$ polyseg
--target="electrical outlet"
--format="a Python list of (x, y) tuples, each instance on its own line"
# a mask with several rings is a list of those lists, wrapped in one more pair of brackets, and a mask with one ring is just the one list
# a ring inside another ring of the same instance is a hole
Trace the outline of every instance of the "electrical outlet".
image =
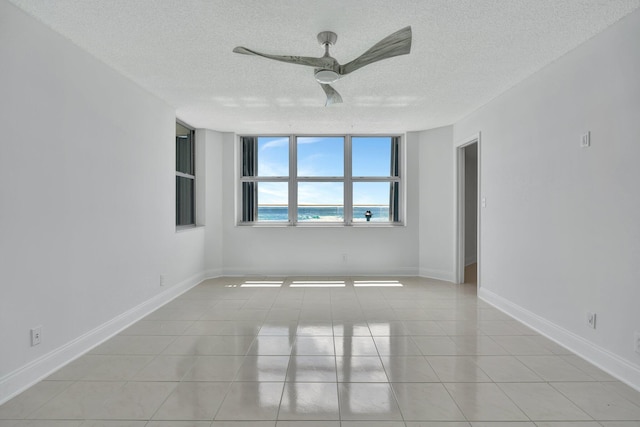
[(640, 332), (635, 332), (635, 352), (639, 354), (640, 354)]
[(161, 274), (160, 277), (160, 285), (161, 287), (165, 286), (166, 282), (166, 276), (163, 274)]
[(347, 263), (348, 262), (348, 258), (347, 254), (342, 254), (342, 261), (343, 263)]
[(31, 334), (31, 346), (35, 346), (41, 344), (42, 326), (38, 326), (30, 330)]
[(596, 313), (587, 312), (587, 321), (590, 327), (594, 329), (596, 329)]
[(590, 147), (590, 133), (589, 131), (580, 136), (582, 137), (581, 138), (580, 145), (582, 148), (586, 148)]

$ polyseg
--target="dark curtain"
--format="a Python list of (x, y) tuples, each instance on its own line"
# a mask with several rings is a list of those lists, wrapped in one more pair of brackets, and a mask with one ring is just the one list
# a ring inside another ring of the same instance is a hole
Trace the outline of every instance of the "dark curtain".
[[(252, 177), (257, 175), (257, 138), (253, 137), (242, 137), (242, 159), (243, 177)], [(257, 207), (257, 182), (242, 182), (242, 222), (252, 222), (255, 220)]]
[[(390, 187), (389, 216), (389, 220), (393, 222), (399, 222), (399, 182), (391, 182)], [(399, 137), (393, 137), (391, 141), (391, 154), (390, 175), (393, 177), (399, 177)]]
[(194, 195), (194, 179), (176, 176), (176, 196), (177, 200), (176, 205), (176, 225), (179, 226), (195, 224)]

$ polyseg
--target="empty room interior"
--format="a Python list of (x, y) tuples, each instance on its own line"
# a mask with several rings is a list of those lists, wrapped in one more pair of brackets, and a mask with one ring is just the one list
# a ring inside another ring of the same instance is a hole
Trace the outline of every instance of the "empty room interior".
[(157, 1), (0, 0), (0, 371), (0, 427), (463, 427), (639, 427), (640, 421), (640, 0), (312, 1), (161, 0)]

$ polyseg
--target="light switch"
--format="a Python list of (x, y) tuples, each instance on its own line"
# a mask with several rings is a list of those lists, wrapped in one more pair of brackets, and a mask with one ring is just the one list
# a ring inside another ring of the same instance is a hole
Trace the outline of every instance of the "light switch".
[(588, 131), (581, 136), (581, 141), (580, 145), (583, 149), (584, 148), (590, 147), (590, 132)]
[(486, 208), (486, 197), (482, 197), (481, 200), (481, 204), (482, 208)]

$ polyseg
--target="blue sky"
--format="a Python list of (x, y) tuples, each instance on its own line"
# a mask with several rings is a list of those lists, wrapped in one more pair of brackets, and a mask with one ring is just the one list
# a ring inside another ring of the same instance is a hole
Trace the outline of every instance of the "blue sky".
[[(337, 176), (344, 176), (344, 150), (342, 137), (297, 137), (298, 177)], [(352, 137), (352, 176), (390, 176), (390, 137)], [(289, 137), (260, 137), (258, 141), (258, 176), (287, 176), (289, 171)], [(334, 204), (341, 205), (343, 201), (343, 183), (322, 183), (300, 182), (298, 189), (299, 204)], [(354, 183), (354, 205), (363, 204), (389, 204), (389, 183)], [(288, 201), (287, 184), (283, 182), (262, 182), (258, 184), (259, 190), (259, 204), (281, 204), (286, 205)]]

